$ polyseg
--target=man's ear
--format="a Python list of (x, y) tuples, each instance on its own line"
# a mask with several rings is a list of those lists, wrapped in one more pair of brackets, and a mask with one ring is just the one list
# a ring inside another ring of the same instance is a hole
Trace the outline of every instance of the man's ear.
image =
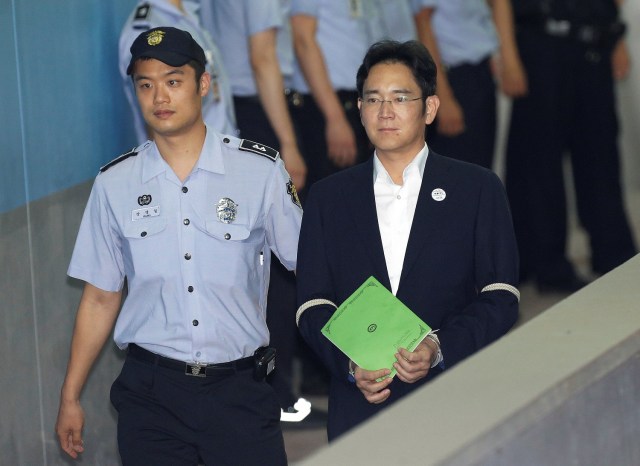
[(205, 71), (200, 78), (200, 83), (199, 81), (200, 87), (199, 92), (201, 97), (202, 97), (206, 96), (209, 90), (211, 82), (211, 77), (209, 73)]
[(426, 101), (425, 124), (428, 125), (432, 123), (435, 119), (440, 102), (437, 95), (432, 95), (427, 97)]

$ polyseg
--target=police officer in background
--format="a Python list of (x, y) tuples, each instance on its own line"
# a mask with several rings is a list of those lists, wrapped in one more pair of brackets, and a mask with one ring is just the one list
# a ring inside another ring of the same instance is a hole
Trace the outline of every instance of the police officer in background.
[[(285, 75), (282, 69), (291, 70), (293, 55), (290, 35), (287, 37), (288, 3), (281, 0), (201, 0), (201, 22), (219, 45), (229, 74), (240, 137), (258, 141), (278, 149), (297, 190), (304, 188), (306, 173), (306, 166), (298, 148), (297, 139), (285, 97)], [(293, 357), (297, 341), (297, 332), (294, 322), (295, 308), (295, 277), (276, 260), (272, 260), (271, 280), (268, 294), (267, 319), (272, 344), (278, 352), (278, 366), (269, 379), (277, 394), (282, 408), (282, 421), (299, 421), (309, 413), (308, 402), (299, 399), (294, 392), (293, 381)], [(300, 402), (300, 410), (295, 407)]]
[[(68, 274), (86, 282), (77, 315), (68, 368), (62, 390), (56, 429), (62, 449), (75, 458), (83, 449), (81, 433), (85, 421), (79, 398), (86, 379), (115, 322), (114, 342), (128, 353), (122, 371), (111, 388), (111, 400), (118, 413), (118, 443), (124, 465), (240, 464), (245, 465), (286, 464), (278, 401), (264, 378), (274, 365), (273, 351), (269, 347), (265, 310), (271, 251), (289, 270), (294, 270), (302, 210), (279, 154), (264, 145), (216, 133), (202, 121), (202, 98), (210, 91), (211, 77), (205, 70), (205, 53), (188, 32), (166, 26), (142, 32), (132, 45), (128, 73), (132, 76), (141, 112), (155, 138), (103, 167), (95, 182), (81, 225)], [(129, 291), (120, 311), (124, 279)]]
[(237, 134), (235, 115), (229, 79), (219, 49), (211, 37), (201, 26), (199, 20), (199, 7), (197, 3), (179, 0), (145, 0), (138, 3), (123, 26), (119, 42), (119, 69), (124, 90), (132, 112), (137, 144), (141, 144), (151, 137), (140, 112), (130, 77), (126, 74), (131, 56), (129, 50), (134, 40), (142, 31), (161, 26), (169, 26), (188, 31), (203, 49), (207, 58), (207, 71), (211, 77), (210, 91), (203, 99), (203, 114), (205, 122), (214, 130), (224, 134)]
[(520, 251), (521, 279), (534, 278), (541, 291), (573, 292), (586, 284), (566, 257), (567, 217), (563, 179), (563, 154), (569, 152), (575, 188), (578, 217), (589, 236), (591, 252), (591, 266), (594, 273), (604, 274), (632, 257), (636, 252), (625, 211), (620, 180), (620, 166), (618, 144), (618, 125), (615, 106), (614, 79), (627, 75), (629, 63), (623, 36), (624, 25), (619, 18), (619, 0), (513, 0), (518, 49), (527, 75), (529, 91), (525, 97), (514, 100), (507, 147), (506, 183)]

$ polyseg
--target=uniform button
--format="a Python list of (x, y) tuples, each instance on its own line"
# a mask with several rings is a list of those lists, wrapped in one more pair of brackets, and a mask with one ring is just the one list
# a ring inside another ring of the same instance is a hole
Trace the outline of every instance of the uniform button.
[(230, 139), (225, 137), (223, 140), (224, 143), (228, 144), (230, 141)]
[(198, 320), (195, 320), (195, 318), (192, 322), (193, 326), (198, 326), (199, 324)]
[(186, 253), (184, 256), (184, 257), (186, 260), (190, 260), (191, 259), (191, 255), (190, 253)]
[(140, 236), (143, 237), (144, 237), (148, 234), (146, 233), (148, 232), (145, 231), (141, 232)]
[(185, 185), (184, 187), (183, 185), (182, 190), (183, 193), (187, 193), (188, 191), (188, 189)]
[(190, 224), (190, 220), (188, 218), (183, 220), (183, 224), (186, 226)]
[(187, 292), (191, 292), (190, 293), (194, 291), (194, 287), (192, 286), (188, 286), (187, 290), (189, 291)]
[(198, 357), (198, 359), (201, 355), (201, 352), (197, 351), (199, 352), (196, 352), (196, 357)]
[(398, 195), (396, 196), (399, 201), (401, 199), (401, 195)]
[(232, 237), (231, 236), (229, 233), (226, 233), (224, 236), (225, 239), (228, 240)]

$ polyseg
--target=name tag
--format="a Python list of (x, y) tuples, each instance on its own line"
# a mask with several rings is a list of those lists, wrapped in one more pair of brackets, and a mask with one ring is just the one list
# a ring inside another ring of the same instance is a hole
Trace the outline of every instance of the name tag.
[(151, 217), (155, 217), (160, 215), (160, 211), (159, 206), (151, 206), (133, 210), (132, 213), (132, 221), (140, 220), (141, 219)]

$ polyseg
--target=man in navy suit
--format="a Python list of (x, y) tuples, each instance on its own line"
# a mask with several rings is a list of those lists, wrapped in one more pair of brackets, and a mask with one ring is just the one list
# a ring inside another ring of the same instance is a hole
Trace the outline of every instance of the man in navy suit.
[[(404, 42), (384, 41), (372, 45), (356, 75), (361, 120), (375, 149), (374, 156), (368, 161), (321, 180), (312, 187), (307, 198), (299, 242), (297, 271), (299, 308), (296, 317), (300, 332), (330, 371), (328, 438), (332, 440), (506, 333), (517, 320), (519, 295), (517, 288), (518, 270), (517, 248), (504, 188), (495, 173), (481, 167), (441, 156), (429, 150), (425, 142), (425, 126), (433, 122), (439, 105), (435, 92), (436, 68), (427, 50), (416, 41)], [(412, 353), (400, 347), (396, 356), (397, 377), (387, 378), (390, 369), (368, 370), (358, 367), (321, 334), (321, 329), (338, 306), (372, 274), (434, 330)]]

